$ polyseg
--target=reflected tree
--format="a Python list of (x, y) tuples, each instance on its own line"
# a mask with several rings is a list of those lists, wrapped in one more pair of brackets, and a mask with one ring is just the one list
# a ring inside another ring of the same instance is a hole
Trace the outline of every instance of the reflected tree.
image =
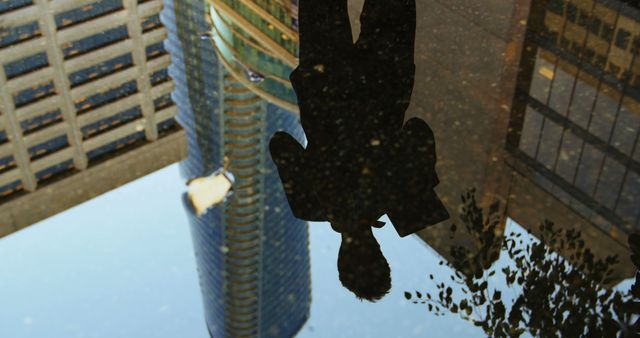
[[(627, 293), (605, 287), (612, 282), (611, 274), (619, 259), (615, 256), (597, 258), (585, 244), (580, 232), (570, 229), (559, 229), (549, 220), (539, 225), (539, 239), (513, 232), (501, 237), (496, 231), (499, 209), (497, 203), (491, 206), (486, 217), (476, 203), (472, 190), (461, 197), (464, 203), (460, 216), (464, 226), (462, 230), (467, 231), (483, 245), (477, 254), (465, 247), (455, 245), (450, 248), (451, 260), (445, 263), (454, 271), (446, 281), (438, 282), (432, 274), (430, 278), (436, 286), (436, 292), (405, 292), (405, 297), (414, 303), (427, 305), (428, 310), (438, 316), (453, 313), (481, 328), (490, 337), (517, 337), (527, 332), (536, 337), (639, 337), (640, 327), (640, 272), (636, 273), (635, 283)], [(629, 236), (629, 243), (632, 253), (632, 260), (637, 269), (640, 265), (640, 235)], [(493, 263), (501, 252), (507, 256), (511, 264), (497, 268)], [(451, 232), (459, 231), (456, 225), (452, 225)], [(504, 282), (496, 283), (497, 278), (503, 278)]]

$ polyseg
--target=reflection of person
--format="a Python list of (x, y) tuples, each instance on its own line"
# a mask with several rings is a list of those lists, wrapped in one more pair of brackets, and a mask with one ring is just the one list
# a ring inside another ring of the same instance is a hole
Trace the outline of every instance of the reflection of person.
[[(386, 213), (400, 236), (405, 236), (448, 218), (448, 214), (433, 189), (438, 183), (435, 167), (435, 145), (433, 133), (424, 121), (412, 118), (404, 126), (404, 114), (409, 105), (414, 79), (415, 0), (366, 0), (361, 17), (361, 35), (353, 44), (346, 0), (331, 0), (317, 1), (301, 0), (299, 6), (300, 64), (291, 75), (291, 81), (298, 98), (302, 123), (308, 142), (306, 150), (285, 132), (276, 133), (270, 143), (271, 154), (276, 164), (293, 213), (299, 218), (315, 221), (328, 220), (335, 231), (343, 233), (343, 243), (340, 250), (339, 267), (357, 266), (356, 257), (364, 259), (367, 249), (373, 255), (369, 262), (388, 272), (388, 266), (371, 231), (372, 226), (379, 227), (385, 224), (376, 220)], [(365, 278), (371, 283), (386, 284), (389, 276), (374, 281), (371, 274)], [(375, 296), (363, 291), (363, 298), (380, 298), (384, 293)], [(347, 272), (340, 271), (341, 280), (345, 283)], [(351, 278), (352, 286), (359, 285)]]

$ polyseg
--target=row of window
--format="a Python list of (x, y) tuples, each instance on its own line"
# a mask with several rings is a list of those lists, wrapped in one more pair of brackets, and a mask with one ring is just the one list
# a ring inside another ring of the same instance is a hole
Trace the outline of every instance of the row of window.
[(41, 36), (41, 31), (38, 24), (35, 20), (34, 22), (32, 22), (12, 27), (4, 27), (0, 28), (0, 49), (9, 47), (32, 39)]
[[(578, 58), (612, 74), (622, 81), (640, 88), (640, 82), (637, 65), (629, 64), (630, 60), (635, 60), (640, 53), (640, 20), (634, 21), (635, 28), (630, 32), (629, 21), (624, 21), (627, 25), (623, 27), (619, 22), (616, 26), (605, 22), (601, 19), (579, 8), (570, 2), (561, 0), (552, 0), (547, 5), (548, 10), (565, 18), (566, 21), (546, 20), (540, 31), (540, 36), (544, 39), (559, 47), (565, 51), (571, 53)], [(573, 41), (571, 30), (562, 26), (574, 24), (583, 27), (589, 38), (585, 38), (585, 34), (580, 34), (580, 41)], [(629, 52), (628, 57), (621, 59), (619, 54), (615, 60), (610, 60), (609, 55), (614, 52), (606, 46), (613, 46)], [(590, 47), (597, 44), (588, 43), (594, 35), (608, 42), (603, 50), (596, 50)], [(616, 16), (622, 15), (611, 8), (611, 15)]]
[[(289, 74), (292, 72), (292, 68), (277, 58), (272, 57), (263, 53), (250, 44), (239, 38), (234, 37), (230, 30), (228, 34), (229, 36), (224, 37), (225, 42), (229, 43), (234, 50), (240, 57), (245, 64), (262, 73), (274, 75), (283, 79), (288, 79)], [(242, 31), (236, 27), (235, 27), (236, 31)]]
[[(569, 21), (577, 23), (584, 26), (587, 26), (591, 15), (591, 11), (586, 11), (580, 8), (575, 4), (567, 0), (549, 0), (546, 9), (556, 14), (567, 18)], [(597, 6), (599, 6), (607, 11), (611, 14), (618, 12), (618, 5), (629, 1), (612, 0), (614, 1), (598, 0), (593, 0)], [(629, 18), (638, 22), (640, 22), (640, 18), (633, 15), (638, 12), (636, 11), (630, 13)], [(599, 21), (601, 19), (595, 18)]]
[[(131, 54), (127, 53), (101, 63), (70, 74), (69, 77), (72, 87), (78, 86), (93, 80), (112, 74), (113, 72), (131, 67), (133, 63)], [(133, 94), (137, 92), (136, 80), (132, 80), (117, 87), (101, 92), (96, 93), (86, 98), (75, 102), (76, 108), (80, 114)], [(57, 94), (53, 81), (48, 81), (22, 90), (13, 95), (14, 104), (16, 108), (19, 108)], [(161, 42), (147, 47), (148, 58), (151, 59), (166, 54)], [(163, 69), (150, 74), (150, 79), (153, 86), (169, 80), (167, 72)]]
[(32, 161), (42, 158), (48, 155), (56, 152), (69, 146), (68, 138), (67, 138), (66, 134), (62, 134), (51, 139), (45, 142), (29, 147), (28, 152)]
[[(101, 120), (82, 127), (81, 131), (84, 139), (91, 138), (130, 122), (141, 117), (142, 113), (140, 107), (137, 106)], [(132, 80), (116, 88), (100, 93), (95, 94), (84, 100), (76, 103), (76, 107), (86, 109), (78, 111), (83, 113), (117, 100), (137, 92), (136, 83)], [(25, 135), (26, 135), (63, 121), (61, 111), (57, 109), (41, 115), (21, 121), (21, 126)], [(38, 159), (68, 146), (66, 136), (62, 135), (55, 138), (29, 148), (29, 152), (32, 160)], [(154, 104), (155, 111), (159, 111), (173, 105), (169, 92), (155, 99)], [(154, 82), (158, 84), (168, 80), (167, 69), (154, 72), (156, 74)], [(3, 143), (7, 141), (6, 134), (3, 130), (0, 141)], [(162, 81), (157, 79), (165, 79)]]
[(19, 9), (30, 5), (33, 3), (33, 0), (0, 0), (0, 14), (4, 14), (4, 13)]
[[(582, 41), (572, 41), (554, 31), (546, 30), (543, 35), (546, 41), (550, 41), (561, 49), (575, 56), (576, 63), (581, 62), (590, 64), (596, 68), (604, 71), (612, 75), (620, 81), (628, 84), (632, 87), (640, 89), (640, 72), (633, 70), (639, 67), (633, 65), (638, 64), (637, 57), (630, 60), (634, 60), (634, 64), (620, 65), (615, 62), (617, 61), (609, 60), (607, 53), (610, 52), (606, 50), (601, 53), (590, 47)], [(640, 51), (640, 35), (634, 43), (639, 46), (636, 50)]]
[(101, 0), (61, 13), (54, 15), (54, 21), (58, 30), (69, 28), (76, 25), (111, 13), (123, 9), (123, 5), (121, 0)]
[(41, 115), (24, 120), (20, 122), (21, 128), (23, 132), (23, 135), (27, 135), (62, 121), (63, 118), (60, 109), (56, 109)]
[[(297, 6), (291, 4), (291, 1), (281, 1), (259, 0), (255, 0), (254, 2), (269, 13), (271, 15), (289, 27), (293, 27), (293, 19), (295, 19), (297, 15)], [(289, 2), (288, 4), (285, 2)]]
[[(255, 85), (269, 94), (284, 101), (292, 103), (298, 102), (295, 93), (292, 89), (292, 87), (285, 84), (270, 77), (264, 77), (263, 81), (255, 84)], [(230, 63), (233, 64), (230, 60), (234, 60), (234, 57), (230, 50), (224, 46), (219, 46), (224, 58)], [(265, 58), (262, 62), (266, 61), (266, 56)], [(246, 67), (244, 64), (240, 67)], [(265, 65), (264, 68), (270, 68)]]
[[(145, 138), (144, 131), (139, 131), (120, 139), (107, 144), (88, 152), (87, 156), (91, 164), (92, 163), (100, 162), (115, 152), (119, 152), (132, 147), (143, 142)], [(73, 161), (69, 159), (34, 173), (39, 184), (44, 184), (74, 169)], [(40, 145), (29, 148), (33, 160), (68, 147), (66, 135), (62, 135)], [(19, 179), (0, 187), (0, 200), (22, 190), (23, 186)], [(160, 135), (164, 135), (173, 131), (177, 128), (177, 124), (173, 118), (158, 123), (158, 128)], [(10, 155), (0, 159), (0, 174), (16, 167), (15, 159)]]
[[(53, 17), (58, 30), (69, 29), (78, 24), (89, 21), (122, 9), (122, 0), (102, 0), (95, 3), (91, 4), (62, 13), (57, 14)], [(128, 38), (128, 33), (125, 25), (121, 25), (101, 33), (72, 42), (67, 43), (62, 46), (65, 59), (69, 59), (89, 52), (99, 48)], [(0, 28), (0, 48), (6, 48), (43, 35), (37, 21), (32, 22), (12, 27), (4, 27)], [(158, 13), (142, 20), (141, 25), (143, 32), (148, 32), (162, 27)]]
[[(76, 107), (79, 108), (78, 113), (84, 113), (118, 100), (130, 95), (137, 93), (137, 86), (135, 81), (130, 81), (120, 86), (107, 91), (95, 94), (86, 99), (76, 103)], [(62, 122), (63, 118), (60, 110), (56, 109), (49, 112), (30, 118), (21, 121), (20, 124), (24, 135), (27, 135), (58, 123)], [(156, 112), (172, 105), (170, 94), (164, 94), (154, 100), (154, 108)], [(169, 80), (166, 68), (153, 73), (150, 77), (153, 86), (163, 83)], [(6, 133), (2, 132), (0, 136), (0, 144), (6, 142)]]
[[(126, 26), (120, 26), (106, 31), (90, 37), (85, 38), (63, 46), (63, 52), (66, 58), (70, 58), (75, 56), (84, 54), (128, 38), (128, 34)], [(92, 66), (69, 75), (72, 86), (76, 86), (110, 73), (116, 70), (126, 68), (132, 65), (131, 54), (127, 54), (114, 58)], [(12, 79), (43, 68), (49, 66), (49, 62), (46, 52), (42, 51), (18, 60), (3, 65), (7, 79)], [(157, 14), (143, 21), (143, 26), (146, 25), (145, 32), (151, 30), (161, 27)], [(152, 59), (162, 54), (163, 50), (157, 43), (148, 47), (147, 52), (147, 56)]]

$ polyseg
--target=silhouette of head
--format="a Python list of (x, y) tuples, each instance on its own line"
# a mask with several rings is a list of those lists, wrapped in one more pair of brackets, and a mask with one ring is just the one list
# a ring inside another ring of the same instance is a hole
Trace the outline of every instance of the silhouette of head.
[(371, 231), (371, 226), (359, 231), (342, 234), (342, 242), (339, 253), (337, 262), (339, 274), (339, 278), (344, 287), (351, 291), (359, 298), (374, 302), (380, 299), (386, 295), (391, 287), (390, 267), (380, 249), (380, 247)]

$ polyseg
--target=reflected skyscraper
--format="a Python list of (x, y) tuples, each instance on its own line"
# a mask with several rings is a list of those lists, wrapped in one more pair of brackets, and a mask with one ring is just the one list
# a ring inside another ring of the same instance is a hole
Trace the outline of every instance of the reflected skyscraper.
[[(480, 205), (487, 207), (495, 200), (501, 201), (502, 230), (508, 217), (527, 228), (535, 229), (546, 217), (560, 226), (579, 229), (596, 255), (618, 254), (622, 262), (615, 278), (630, 277), (634, 269), (628, 257), (627, 233), (638, 230), (638, 202), (640, 190), (637, 170), (640, 115), (638, 100), (638, 46), (640, 35), (638, 7), (627, 1), (540, 1), (520, 0), (483, 3), (450, 4), (427, 0), (418, 0), (417, 37), (424, 37), (416, 45), (416, 77), (413, 96), (406, 118), (423, 117), (433, 129), (438, 150), (437, 170), (440, 180), (436, 191), (452, 214), (462, 205), (460, 194), (468, 188), (475, 187)], [(446, 258), (452, 243), (461, 243), (462, 239), (451, 240), (447, 223), (424, 229), (419, 235)], [(355, 9), (363, 2), (354, 0)]]
[(106, 0), (59, 1), (34, 0), (9, 0), (0, 2), (0, 237), (55, 214), (179, 160), (184, 156), (184, 135), (175, 122), (176, 108), (169, 96), (174, 84), (166, 73), (170, 59), (162, 45), (167, 33), (159, 19), (162, 1)]
[(607, 233), (628, 233), (639, 230), (640, 214), (638, 194), (640, 190), (640, 139), (640, 48), (640, 10), (621, 2), (591, 1), (564, 1), (552, 0), (545, 5), (537, 4), (531, 8), (531, 20), (523, 54), (522, 67), (518, 80), (508, 150), (534, 172), (533, 179), (547, 191)]
[(229, 161), (228, 169), (235, 177), (234, 194), (223, 204), (199, 217), (186, 205), (191, 224), (208, 329), (213, 337), (289, 337), (294, 335), (308, 319), (310, 302), (309, 244), (307, 224), (292, 215), (267, 148), (269, 138), (275, 131), (286, 130), (302, 142), (304, 137), (295, 112), (295, 97), (287, 79), (296, 55), (294, 8), (281, 3), (270, 5), (241, 1), (213, 1), (210, 5), (200, 1), (166, 0), (162, 20), (170, 32), (165, 44), (173, 59), (169, 72), (177, 86), (172, 96), (178, 108), (178, 121), (185, 129), (188, 141), (188, 158), (181, 166), (185, 179), (209, 174), (222, 166), (225, 156)]

